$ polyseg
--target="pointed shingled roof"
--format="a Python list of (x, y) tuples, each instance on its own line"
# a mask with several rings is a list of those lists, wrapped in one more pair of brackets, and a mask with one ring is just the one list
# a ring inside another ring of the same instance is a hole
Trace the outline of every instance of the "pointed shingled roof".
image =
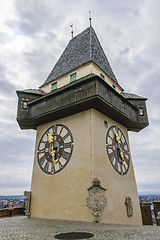
[(114, 74), (106, 56), (100, 43), (93, 28), (89, 27), (79, 34), (72, 39), (70, 41), (59, 59), (50, 74), (47, 79), (43, 85), (44, 85), (73, 70), (87, 63), (92, 62), (93, 62), (105, 72), (111, 79), (117, 83), (119, 83), (118, 82)]

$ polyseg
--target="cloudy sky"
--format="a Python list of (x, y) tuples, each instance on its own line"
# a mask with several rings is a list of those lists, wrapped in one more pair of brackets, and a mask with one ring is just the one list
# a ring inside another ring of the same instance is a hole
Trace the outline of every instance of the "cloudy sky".
[(35, 144), (35, 131), (31, 130), (20, 130), (16, 121), (17, 101), (16, 90), (20, 90), (32, 88), (37, 88), (43, 84), (58, 59), (71, 38), (71, 30), (70, 25), (73, 24), (74, 28), (74, 35), (76, 35), (89, 26), (88, 15), (90, 9), (92, 16), (92, 23), (94, 28), (106, 54), (114, 72), (121, 86), (128, 92), (134, 93), (148, 98), (147, 104), (150, 126), (138, 133), (129, 133), (133, 161), (138, 189), (138, 193), (160, 193), (160, 120), (160, 102), (159, 98), (160, 88), (160, 30), (160, 0), (154, 0), (80, 0), (82, 1), (68, 0), (0, 0), (0, 165), (0, 195), (23, 194), (24, 190), (30, 190), (31, 179)]

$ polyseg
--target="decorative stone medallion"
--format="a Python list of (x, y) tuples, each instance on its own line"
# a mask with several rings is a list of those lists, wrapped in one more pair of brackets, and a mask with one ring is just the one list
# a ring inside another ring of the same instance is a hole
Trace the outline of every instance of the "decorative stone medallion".
[(124, 202), (126, 206), (127, 212), (127, 216), (130, 217), (133, 215), (133, 210), (132, 201), (130, 197), (126, 197), (125, 200), (125, 202)]
[(99, 222), (100, 221), (100, 217), (107, 203), (107, 199), (105, 195), (106, 188), (101, 187), (100, 182), (100, 180), (94, 177), (92, 186), (88, 188), (89, 197), (87, 199), (87, 205), (89, 208), (91, 212), (94, 217), (95, 222)]

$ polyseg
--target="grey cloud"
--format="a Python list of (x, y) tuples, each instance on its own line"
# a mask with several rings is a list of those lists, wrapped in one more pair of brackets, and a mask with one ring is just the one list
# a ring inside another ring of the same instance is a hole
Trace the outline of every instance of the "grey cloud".
[[(39, 85), (42, 85), (45, 81), (49, 74), (49, 73), (53, 67), (56, 61), (55, 57), (54, 57), (53, 53), (47, 52), (46, 51), (45, 42), (44, 44), (44, 48), (33, 50), (33, 52), (29, 53), (24, 53), (24, 56), (29, 65), (30, 71), (32, 71), (33, 78), (37, 79), (39, 83)], [(49, 68), (50, 65), (50, 70)], [(51, 48), (52, 50), (52, 47)]]
[[(4, 139), (0, 141), (1, 143), (1, 152), (0, 154), (1, 158), (1, 162), (8, 162), (12, 161), (16, 164), (20, 164), (24, 157), (30, 152), (33, 154), (34, 151), (32, 152), (34, 144), (34, 140), (31, 141), (26, 139), (22, 141), (22, 139), (14, 139), (13, 135), (11, 138), (12, 139)], [(33, 155), (32, 158), (33, 160)], [(5, 155), (5, 159), (4, 157)]]
[(6, 94), (8, 95), (15, 92), (16, 89), (15, 85), (8, 81), (8, 80), (5, 75), (6, 75), (7, 71), (7, 68), (1, 64), (0, 65), (0, 94), (4, 94), (2, 95)]
[(46, 31), (46, 28), (57, 28), (65, 19), (61, 17), (63, 12), (63, 5), (61, 5), (56, 1), (42, 1), (44, 0), (35, 1), (27, 0), (29, 1), (21, 0), (16, 0), (16, 4), (15, 4), (18, 17), (19, 15), (19, 20), (14, 22), (8, 22), (8, 25), (13, 26), (17, 28), (24, 34), (28, 36), (32, 36), (36, 34), (37, 32), (42, 31)]

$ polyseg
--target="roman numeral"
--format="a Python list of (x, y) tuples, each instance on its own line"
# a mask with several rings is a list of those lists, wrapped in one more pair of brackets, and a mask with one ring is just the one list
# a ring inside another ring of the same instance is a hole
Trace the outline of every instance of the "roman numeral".
[(48, 172), (49, 166), (49, 164), (47, 160), (46, 163), (44, 167), (44, 170)]
[(55, 172), (55, 168), (54, 163), (51, 163), (51, 172), (55, 173), (53, 172)]
[(37, 152), (40, 154), (44, 153), (44, 151), (45, 147), (43, 148), (38, 150)]
[(123, 172), (122, 165), (123, 164), (119, 164), (118, 162), (120, 172)]
[(109, 144), (107, 145), (108, 149), (112, 149), (112, 144)]
[(113, 134), (114, 137), (115, 133), (115, 132), (113, 127), (112, 126), (111, 130)]
[(115, 128), (118, 135), (119, 135), (119, 131), (120, 132), (118, 128)]
[(108, 137), (109, 137), (112, 141), (113, 137), (110, 136), (110, 134)]
[(129, 155), (128, 150), (124, 150), (124, 154), (127, 155)]
[(56, 125), (53, 129), (53, 134), (57, 134), (57, 127)]
[(39, 160), (39, 161), (41, 165), (42, 166), (45, 161), (45, 157), (43, 155)]
[(68, 131), (67, 133), (63, 138), (64, 141), (69, 135)]
[(121, 143), (123, 143), (123, 146), (127, 145), (127, 142), (126, 141)]
[(115, 167), (118, 171), (118, 162), (116, 160), (115, 165)]
[(67, 144), (66, 142), (64, 148), (71, 148), (71, 142), (68, 142)]
[(59, 169), (63, 166), (60, 161), (58, 161), (59, 167)]
[(125, 161), (128, 166), (129, 164), (129, 160), (125, 158)]
[(60, 136), (63, 130), (63, 127), (62, 127), (59, 133)]
[(63, 155), (61, 156), (66, 160), (68, 160), (69, 154), (68, 152), (64, 151)]
[(125, 173), (127, 169), (125, 165), (123, 165), (124, 171)]
[(109, 157), (111, 160), (112, 162), (114, 159), (114, 155), (112, 151), (109, 155)]

